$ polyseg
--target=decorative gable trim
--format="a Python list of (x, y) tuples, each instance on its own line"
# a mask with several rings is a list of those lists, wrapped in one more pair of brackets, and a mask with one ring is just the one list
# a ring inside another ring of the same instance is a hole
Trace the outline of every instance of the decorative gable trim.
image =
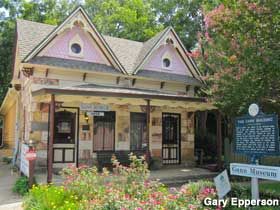
[[(113, 65), (123, 73), (127, 74), (127, 73), (122, 65), (119, 61), (116, 56), (103, 37), (97, 30), (89, 18), (88, 14), (85, 11), (80, 5), (79, 7), (72, 12), (66, 19), (49, 34), (46, 38), (29, 53), (23, 60), (23, 62), (27, 62), (34, 57), (40, 53), (57, 35), (61, 32), (68, 28), (72, 28), (76, 23), (80, 24), (84, 24), (82, 18), (83, 16), (89, 25), (89, 27), (85, 26), (85, 30), (89, 32), (93, 30), (97, 36), (97, 37), (101, 42), (111, 57), (112, 60), (114, 64), (111, 65)], [(70, 20), (73, 18), (72, 22)], [(73, 17), (77, 16), (77, 18)], [(77, 13), (80, 12), (80, 14)]]
[[(149, 59), (152, 55), (155, 50), (159, 47), (161, 43), (165, 40), (165, 42), (170, 43), (174, 46), (180, 56), (185, 63), (188, 68), (193, 76), (195, 78), (202, 82), (204, 85), (206, 81), (202, 80), (201, 75), (199, 71), (197, 66), (191, 57), (188, 56), (187, 51), (185, 47), (173, 28), (170, 26), (154, 45), (151, 49), (146, 55), (140, 64), (138, 65), (133, 74), (137, 74), (137, 73)], [(176, 40), (179, 45), (175, 43), (171, 43), (173, 42), (172, 37), (168, 36), (169, 32), (171, 32), (174, 36)]]

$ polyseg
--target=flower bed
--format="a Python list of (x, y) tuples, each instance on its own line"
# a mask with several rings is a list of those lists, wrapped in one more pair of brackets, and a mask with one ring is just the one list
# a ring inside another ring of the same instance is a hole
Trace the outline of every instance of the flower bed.
[(169, 189), (165, 186), (157, 181), (148, 181), (149, 171), (143, 157), (142, 159), (131, 155), (130, 158), (131, 162), (130, 167), (126, 167), (119, 164), (117, 160), (113, 159), (114, 168), (112, 174), (106, 169), (100, 174), (95, 167), (91, 168), (84, 166), (77, 168), (72, 166), (64, 169), (62, 174), (65, 179), (63, 186), (43, 185), (39, 185), (32, 188), (24, 200), (24, 209), (57, 209), (62, 210), (71, 209), (118, 210), (129, 210), (133, 209), (138, 210), (151, 209), (160, 210), (179, 209), (177, 210), (192, 209), (212, 209), (210, 208), (205, 208), (202, 203), (205, 197), (209, 197), (216, 198), (216, 193), (211, 182), (198, 182), (185, 185), (178, 189), (173, 188)]

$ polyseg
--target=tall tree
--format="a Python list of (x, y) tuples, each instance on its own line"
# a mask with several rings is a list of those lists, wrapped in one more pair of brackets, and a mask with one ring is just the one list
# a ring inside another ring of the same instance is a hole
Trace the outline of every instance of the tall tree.
[(138, 41), (144, 41), (151, 37), (164, 28), (156, 20), (156, 14), (153, 10), (151, 5), (150, 0), (109, 0), (105, 1), (99, 0), (85, 0), (85, 7), (88, 12), (92, 18), (93, 22), (101, 33), (113, 36), (130, 39)]
[(203, 21), (202, 8), (202, 4), (203, 0), (192, 0), (188, 1), (184, 0), (152, 0), (153, 8), (157, 14), (157, 18), (159, 23), (161, 23), (165, 26), (173, 26), (175, 30), (178, 34), (182, 40), (186, 48), (190, 50), (196, 46), (197, 42), (197, 35), (202, 29)]
[[(205, 23), (206, 29), (205, 33), (201, 34), (199, 41), (201, 47), (194, 52), (192, 56), (198, 56), (201, 66), (207, 74), (208, 82), (210, 86), (209, 95), (212, 95), (220, 109), (232, 116), (239, 114), (245, 113), (249, 104), (253, 102), (257, 102), (266, 110), (280, 112), (280, 84), (279, 80), (280, 74), (280, 61), (279, 57), (280, 53), (280, 44), (279, 40), (280, 32), (280, 5), (277, 1), (271, 0), (262, 0), (264, 1), (253, 0), (249, 2), (244, 0), (222, 0), (219, 6), (209, 11), (205, 11)], [(205, 52), (204, 57), (202, 54), (202, 48)]]

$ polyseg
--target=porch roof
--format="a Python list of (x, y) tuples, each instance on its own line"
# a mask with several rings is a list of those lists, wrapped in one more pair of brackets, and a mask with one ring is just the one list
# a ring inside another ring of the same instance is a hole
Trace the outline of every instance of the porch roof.
[(47, 94), (64, 95), (68, 95), (91, 96), (95, 96), (114, 97), (118, 97), (148, 99), (170, 100), (190, 102), (196, 102), (207, 103), (207, 99), (200, 97), (192, 97), (185, 95), (181, 95), (173, 94), (166, 92), (162, 92), (154, 90), (145, 90), (134, 88), (125, 88), (110, 86), (105, 86), (93, 84), (85, 84), (87, 85), (82, 85), (70, 87), (54, 88), (44, 88), (33, 91), (32, 94), (34, 96), (38, 96)]

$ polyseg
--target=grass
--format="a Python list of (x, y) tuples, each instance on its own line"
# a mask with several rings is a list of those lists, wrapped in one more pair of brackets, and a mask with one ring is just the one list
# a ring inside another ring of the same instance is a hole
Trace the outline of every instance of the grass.
[(262, 191), (269, 191), (274, 192), (280, 195), (280, 182), (261, 182), (259, 185), (259, 190)]

